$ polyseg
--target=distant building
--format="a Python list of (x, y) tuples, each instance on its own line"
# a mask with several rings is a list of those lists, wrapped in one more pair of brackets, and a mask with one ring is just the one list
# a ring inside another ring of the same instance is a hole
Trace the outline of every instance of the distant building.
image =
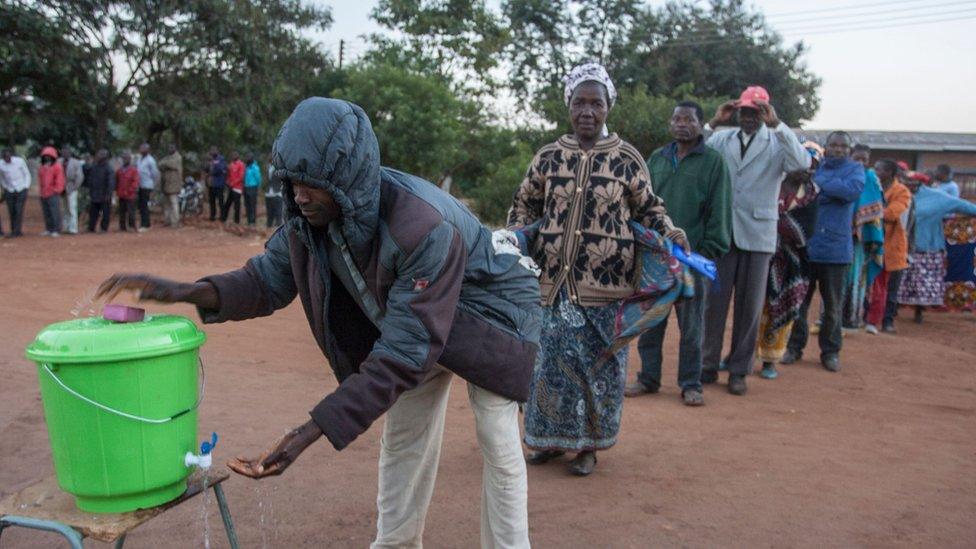
[[(954, 179), (960, 186), (962, 196), (976, 201), (976, 133), (905, 132), (901, 131), (865, 131), (847, 130), (856, 143), (862, 143), (872, 147), (872, 161), (884, 158), (906, 161), (914, 170), (924, 172), (933, 171), (938, 164), (948, 164), (954, 170)], [(813, 141), (824, 143), (829, 130), (802, 130), (800, 134)]]

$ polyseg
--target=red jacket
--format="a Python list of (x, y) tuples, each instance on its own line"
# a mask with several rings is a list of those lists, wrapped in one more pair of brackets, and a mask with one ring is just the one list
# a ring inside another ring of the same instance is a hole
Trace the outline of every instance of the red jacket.
[(65, 178), (62, 166), (59, 163), (55, 162), (49, 165), (41, 164), (38, 171), (40, 198), (46, 198), (61, 194), (65, 188)]
[(116, 193), (120, 200), (134, 200), (136, 197), (140, 179), (138, 170), (135, 165), (130, 164), (129, 166), (124, 166), (119, 168), (116, 173)]
[(228, 167), (228, 186), (232, 189), (242, 193), (244, 185), (245, 164), (239, 159), (230, 163)]

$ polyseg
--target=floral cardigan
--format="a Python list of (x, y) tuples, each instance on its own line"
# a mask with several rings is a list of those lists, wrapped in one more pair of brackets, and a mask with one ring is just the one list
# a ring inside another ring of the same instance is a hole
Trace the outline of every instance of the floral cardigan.
[(681, 233), (668, 216), (662, 200), (654, 194), (645, 162), (638, 151), (615, 134), (601, 139), (590, 151), (583, 151), (573, 136), (565, 135), (538, 151), (514, 197), (507, 224), (513, 229), (532, 227), (531, 253), (542, 271), (540, 278), (543, 305), (552, 305), (560, 288), (566, 283), (570, 300), (583, 307), (604, 305), (632, 295), (638, 275), (634, 237), (627, 223), (632, 219), (671, 238)]

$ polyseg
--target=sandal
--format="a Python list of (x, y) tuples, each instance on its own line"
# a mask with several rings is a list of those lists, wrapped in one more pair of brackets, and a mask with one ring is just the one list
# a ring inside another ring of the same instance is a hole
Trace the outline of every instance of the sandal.
[(580, 476), (587, 476), (591, 474), (597, 462), (596, 451), (583, 451), (578, 453), (575, 458), (569, 462), (569, 470), (573, 475)]
[(526, 463), (533, 465), (539, 465), (544, 464), (553, 459), (564, 455), (566, 451), (558, 450), (543, 450), (530, 453), (526, 458)]

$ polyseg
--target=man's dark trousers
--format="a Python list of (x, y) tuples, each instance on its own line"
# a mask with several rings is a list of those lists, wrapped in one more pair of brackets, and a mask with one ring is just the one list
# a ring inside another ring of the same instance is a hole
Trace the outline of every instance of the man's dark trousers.
[[(678, 302), (674, 306), (680, 332), (678, 363), (678, 384), (683, 392), (692, 389), (701, 390), (702, 350), (702, 333), (707, 285), (703, 277), (693, 274), (695, 295), (692, 299)], [(638, 348), (642, 366), (637, 378), (640, 383), (649, 388), (658, 388), (661, 383), (662, 354), (663, 342), (668, 322), (666, 317), (660, 324), (642, 334), (639, 339)]]
[(22, 235), (22, 226), (24, 210), (28, 192), (26, 189), (21, 191), (15, 192), (5, 191), (5, 200), (10, 218), (12, 236), (18, 236)]
[(722, 350), (726, 323), (733, 290), (735, 294), (734, 298), (733, 327), (727, 366), (730, 374), (744, 376), (750, 373), (754, 359), (760, 319), (765, 297), (769, 264), (772, 253), (741, 250), (733, 244), (731, 250), (716, 262), (718, 272), (717, 287), (708, 292), (705, 315), (705, 331), (703, 339), (703, 370), (717, 371), (722, 358)]
[(149, 203), (152, 191), (151, 189), (138, 188), (138, 203), (140, 215), (140, 228), (150, 228), (150, 216)]
[(794, 323), (787, 348), (795, 357), (801, 357), (809, 337), (808, 312), (814, 293), (819, 286), (824, 308), (821, 329), (818, 337), (822, 361), (833, 356), (838, 356), (842, 345), (842, 326), (841, 321), (846, 280), (849, 264), (831, 264), (810, 262), (811, 282), (798, 316)]
[(227, 187), (220, 187), (216, 188), (212, 187), (209, 190), (210, 221), (215, 221), (222, 213), (224, 204), (225, 188)]
[(90, 202), (89, 209), (88, 232), (95, 232), (96, 224), (98, 224), (102, 232), (107, 231), (110, 223), (111, 202), (103, 202), (99, 203), (95, 202)]
[(255, 225), (256, 221), (257, 197), (258, 191), (258, 187), (254, 186), (255, 187), (244, 187), (244, 199), (247, 221), (248, 225)]

